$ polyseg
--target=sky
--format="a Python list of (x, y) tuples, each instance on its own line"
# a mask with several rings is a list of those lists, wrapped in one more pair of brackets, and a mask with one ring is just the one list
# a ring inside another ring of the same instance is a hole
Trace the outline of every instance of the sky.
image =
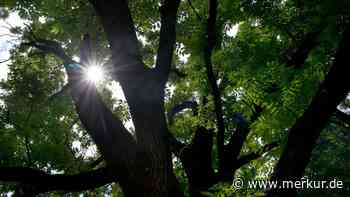
[[(10, 13), (9, 17), (6, 20), (0, 19), (0, 62), (4, 62), (0, 64), (0, 80), (5, 80), (7, 77), (8, 71), (9, 71), (7, 66), (10, 62), (5, 60), (9, 59), (10, 54), (10, 50), (13, 46), (14, 44), (18, 44), (18, 41), (16, 41), (16, 37), (8, 31), (11, 26), (13, 27), (18, 26), (23, 26), (26, 22), (19, 17), (17, 13)], [(238, 24), (237, 24), (228, 29), (226, 33), (228, 36), (233, 37), (237, 34), (238, 28)], [(116, 89), (119, 91), (115, 91), (114, 94), (115, 97), (121, 97), (121, 99), (124, 99), (124, 95), (122, 95), (120, 87)], [(189, 56), (190, 55), (185, 55), (180, 57), (182, 61), (186, 62)]]
[[(12, 27), (18, 26), (22, 26), (27, 22), (23, 20), (19, 17), (17, 13), (10, 13), (9, 17), (5, 19), (0, 19), (0, 63), (0, 76), (0, 80), (6, 80), (9, 70), (8, 65), (11, 61), (6, 61), (10, 56), (10, 50), (14, 45), (20, 43), (16, 39), (15, 35), (11, 34), (9, 30)], [(113, 81), (109, 87), (112, 91), (112, 96), (116, 99), (126, 100), (122, 90), (119, 84)], [(237, 33), (238, 29), (238, 25), (235, 25), (227, 29), (226, 34), (231, 37), (235, 37)], [(134, 126), (131, 120), (124, 123), (126, 128), (130, 130), (134, 130)], [(91, 147), (91, 149), (87, 151), (87, 156), (92, 156), (95, 151), (95, 147)], [(186, 54), (180, 57), (181, 61), (186, 62), (190, 55)], [(73, 147), (80, 149), (80, 142), (76, 141), (73, 143)]]
[[(23, 26), (26, 22), (19, 17), (17, 13), (10, 13), (9, 17), (5, 19), (7, 20), (0, 19), (0, 62), (4, 62), (0, 64), (0, 80), (6, 80), (9, 70), (7, 65), (11, 62), (7, 61), (10, 56), (10, 49), (16, 44), (18, 44), (18, 41), (14, 35), (10, 33), (9, 28), (17, 26)], [(116, 99), (126, 100), (122, 90), (119, 84), (114, 82), (108, 87), (112, 92), (112, 96)], [(231, 37), (235, 37), (237, 33), (239, 24), (227, 28), (226, 34)], [(134, 126), (131, 120), (124, 123), (126, 128), (129, 130), (134, 130)], [(190, 55), (185, 54), (180, 56), (180, 60), (186, 63)]]
[[(16, 35), (11, 34), (9, 30), (9, 28), (17, 26), (23, 26), (25, 22), (25, 21), (20, 18), (17, 13), (10, 13), (9, 17), (6, 20), (0, 19), (0, 62), (2, 62), (10, 58), (10, 50), (13, 46), (14, 44), (18, 44), (18, 41), (16, 41), (16, 37), (13, 37)], [(3, 63), (0, 63), (0, 80), (5, 80), (7, 77), (8, 72), (8, 68), (7, 65), (11, 62), (7, 61)]]
[(236, 24), (228, 28), (227, 29), (226, 34), (230, 37), (235, 37), (236, 36), (238, 32), (239, 24)]

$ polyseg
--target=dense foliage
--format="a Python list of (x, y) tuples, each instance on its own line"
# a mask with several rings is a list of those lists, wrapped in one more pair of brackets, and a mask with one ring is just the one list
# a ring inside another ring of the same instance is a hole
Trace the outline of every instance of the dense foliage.
[[(333, 62), (335, 53), (345, 27), (350, 21), (350, 2), (345, 0), (312, 0), (308, 1), (288, 0), (268, 0), (264, 1), (242, 0), (219, 0), (216, 28), (216, 43), (212, 56), (213, 69), (221, 95), (224, 122), (226, 131), (225, 142), (229, 141), (231, 135), (243, 122), (249, 125), (250, 131), (240, 154), (260, 152), (266, 144), (278, 142), (279, 146), (265, 153), (257, 159), (238, 169), (236, 176), (246, 180), (266, 179), (270, 176), (287, 140), (287, 132), (307, 108)], [(26, 26), (16, 27), (14, 23), (11, 32), (21, 42), (12, 47), (8, 78), (1, 82), (0, 135), (0, 166), (22, 166), (40, 169), (50, 173), (63, 173), (72, 174), (102, 166), (104, 162), (98, 162), (100, 155), (92, 140), (81, 125), (70, 96), (65, 72), (61, 60), (25, 44), (36, 38), (59, 41), (70, 56), (78, 58), (81, 40), (84, 34), (88, 33), (92, 40), (94, 64), (102, 65), (107, 74), (110, 67), (110, 56), (109, 45), (102, 26), (92, 6), (85, 0), (32, 0), (28, 1), (5, 1), (0, 10), (2, 20), (6, 20), (7, 14), (17, 14), (26, 22)], [(168, 116), (168, 126), (171, 133), (181, 142), (190, 143), (197, 127), (202, 126), (208, 129), (216, 129), (215, 103), (207, 76), (203, 53), (206, 36), (206, 19), (208, 15), (208, 6), (206, 1), (188, 0), (181, 2), (178, 13), (176, 47), (169, 79), (166, 90), (165, 106)], [(315, 180), (325, 178), (343, 180), (349, 187), (350, 143), (350, 98), (348, 97), (338, 108), (322, 133), (305, 174)], [(129, 3), (144, 61), (148, 67), (153, 68), (159, 40), (160, 22), (159, 10), (161, 2), (156, 0), (129, 1)], [(125, 99), (121, 97), (121, 90), (116, 91), (118, 85), (108, 76), (98, 86), (98, 90), (109, 107), (126, 123), (130, 124), (130, 117)], [(221, 183), (212, 187), (206, 194), (212, 196), (246, 196), (259, 195), (263, 191), (241, 190), (232, 190), (230, 183)], [(77, 196), (82, 193), (86, 196), (122, 196), (121, 191), (117, 184), (111, 184), (92, 191), (77, 193), (51, 192), (50, 196), (64, 194), (68, 196)], [(346, 196), (348, 190), (308, 190), (299, 192), (301, 196)], [(181, 163), (174, 155), (174, 168), (182, 189), (188, 191), (187, 178)], [(189, 108), (170, 116), (173, 108), (185, 101), (196, 103), (196, 107)], [(2, 184), (0, 188), (3, 194), (16, 189), (16, 184)], [(214, 168), (218, 167), (216, 146), (214, 146), (212, 163)]]

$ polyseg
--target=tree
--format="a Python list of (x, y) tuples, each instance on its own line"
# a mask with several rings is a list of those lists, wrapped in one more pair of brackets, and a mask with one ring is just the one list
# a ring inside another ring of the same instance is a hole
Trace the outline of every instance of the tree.
[[(129, 2), (125, 0), (53, 1), (34, 1), (11, 2), (10, 12), (15, 11), (33, 23), (23, 28), (12, 28), (14, 34), (21, 35), (22, 43), (12, 51), (9, 80), (2, 82), (4, 104), (2, 111), (1, 133), (2, 137), (0, 181), (17, 183), (3, 190), (15, 190), (16, 195), (31, 196), (53, 191), (82, 191), (97, 188), (113, 182), (119, 184), (125, 196), (185, 196), (178, 178), (185, 171), (190, 196), (205, 196), (207, 191), (218, 183), (231, 183), (237, 173), (243, 174), (250, 170), (243, 167), (263, 158), (278, 159), (271, 176), (272, 180), (298, 180), (303, 176), (322, 131), (331, 126), (329, 121), (333, 115), (339, 123), (335, 127), (337, 132), (342, 126), (349, 130), (348, 115), (336, 107), (344, 101), (350, 89), (347, 62), (347, 53), (350, 49), (349, 2), (341, 1), (334, 4), (329, 0), (323, 2), (313, 1), (221, 1), (211, 0), (207, 2), (174, 0)], [(118, 81), (124, 93), (127, 105), (120, 100), (117, 109), (109, 88), (86, 82), (84, 71), (88, 66), (103, 61), (105, 71), (110, 75), (106, 81)], [(98, 149), (99, 158), (89, 162), (82, 156), (77, 158), (71, 145), (74, 141), (85, 142), (86, 148), (95, 143)], [(272, 189), (266, 192), (267, 196), (296, 196), (296, 190)], [(128, 118), (129, 111), (135, 130), (129, 131), (123, 124)], [(237, 35), (230, 37), (227, 33), (237, 23), (240, 29)], [(69, 89), (70, 97), (60, 96)], [(187, 61), (180, 61), (186, 54), (190, 55)], [(80, 51), (80, 60), (73, 58)], [(84, 129), (88, 136), (78, 134)], [(267, 160), (265, 164), (270, 165), (275, 163)], [(67, 85), (64, 81), (64, 72), (67, 77)], [(57, 95), (58, 86), (62, 89)]]

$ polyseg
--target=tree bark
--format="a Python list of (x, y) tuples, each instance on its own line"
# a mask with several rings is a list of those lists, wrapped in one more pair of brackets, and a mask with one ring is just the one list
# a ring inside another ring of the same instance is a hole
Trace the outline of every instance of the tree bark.
[(61, 174), (51, 175), (39, 170), (30, 168), (18, 167), (1, 167), (0, 170), (1, 177), (1, 181), (14, 182), (20, 183), (20, 186), (17, 192), (17, 196), (33, 196), (37, 194), (55, 190), (66, 191), (82, 191), (99, 187), (117, 180), (117, 178), (110, 175), (107, 168), (99, 168), (101, 169), (81, 173), (73, 175), (63, 175)]
[(135, 128), (135, 136), (136, 144), (133, 148), (135, 151), (135, 157), (131, 159), (132, 163), (129, 164), (127, 176), (119, 182), (124, 192), (125, 196), (145, 196), (160, 197), (183, 196), (172, 168), (172, 159), (167, 137), (168, 131), (166, 121), (164, 106), (164, 88), (169, 74), (175, 40), (175, 30), (177, 9), (180, 1), (165, 1), (161, 7), (161, 28), (159, 48), (157, 58), (157, 64), (155, 69), (147, 69), (143, 63), (140, 55), (134, 26), (128, 6), (127, 1), (123, 0), (110, 1), (106, 0), (96, 1), (90, 0), (101, 20), (108, 39), (111, 46), (112, 60), (114, 67), (114, 79), (120, 83), (124, 92), (130, 111)]
[[(348, 53), (350, 50), (350, 25), (348, 25), (339, 44), (338, 50), (335, 57), (335, 60), (324, 81), (320, 86), (309, 106), (301, 117), (296, 122), (293, 127), (289, 130), (288, 141), (277, 164), (272, 177), (272, 180), (282, 181), (283, 180), (299, 180), (301, 179), (305, 169), (310, 160), (312, 151), (321, 132), (326, 125), (329, 119), (336, 110), (341, 101), (345, 99), (350, 90), (350, 83), (348, 75), (349, 71), (348, 60)], [(276, 189), (269, 192), (268, 196), (278, 197), (281, 196), (296, 196), (296, 190), (291, 189), (287, 190)]]

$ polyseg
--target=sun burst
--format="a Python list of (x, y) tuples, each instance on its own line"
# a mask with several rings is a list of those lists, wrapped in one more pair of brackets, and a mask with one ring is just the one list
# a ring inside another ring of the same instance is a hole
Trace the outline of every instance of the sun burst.
[(94, 84), (101, 82), (104, 78), (104, 72), (101, 66), (94, 65), (92, 66), (87, 67), (86, 71), (85, 72), (86, 78), (89, 82), (96, 83)]

